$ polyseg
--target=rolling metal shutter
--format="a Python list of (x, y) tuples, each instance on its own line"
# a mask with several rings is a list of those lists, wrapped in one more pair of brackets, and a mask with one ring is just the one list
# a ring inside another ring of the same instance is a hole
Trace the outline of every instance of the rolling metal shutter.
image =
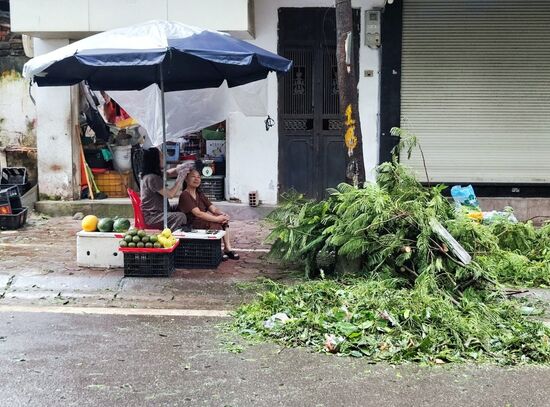
[[(536, 0), (404, 0), (403, 11), (402, 89), (401, 98), (401, 127), (417, 135), (425, 154), (430, 180), (440, 182), (509, 183), (550, 183), (550, 1)], [(421, 180), (426, 180), (419, 154), (415, 153), (409, 162), (403, 155), (402, 162), (412, 165)]]

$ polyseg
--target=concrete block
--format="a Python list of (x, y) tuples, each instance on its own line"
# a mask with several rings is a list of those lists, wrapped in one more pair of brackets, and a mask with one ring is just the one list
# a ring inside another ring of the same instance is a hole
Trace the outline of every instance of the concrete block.
[[(112, 199), (98, 200), (58, 201), (51, 201), (43, 200), (36, 202), (35, 207), (36, 211), (51, 216), (73, 216), (76, 212), (81, 212), (85, 215), (93, 214), (99, 217), (124, 217), (129, 219), (133, 219), (133, 209), (128, 198), (110, 198)], [(223, 202), (213, 202), (219, 209), (228, 214), (232, 220), (258, 220), (264, 218), (275, 209), (276, 205), (263, 205), (253, 208), (245, 204), (221, 201)], [(177, 200), (171, 200), (171, 204), (177, 203)]]
[(94, 201), (90, 200), (68, 201), (38, 201), (35, 206), (36, 211), (51, 216), (72, 216), (77, 212), (81, 212), (85, 215), (93, 214), (99, 217), (123, 217), (133, 219), (133, 210), (128, 198), (121, 200), (112, 200)]

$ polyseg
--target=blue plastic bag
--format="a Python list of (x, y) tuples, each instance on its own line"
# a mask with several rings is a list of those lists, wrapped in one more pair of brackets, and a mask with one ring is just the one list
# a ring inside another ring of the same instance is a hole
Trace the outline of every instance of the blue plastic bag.
[(470, 185), (463, 187), (460, 185), (456, 185), (451, 188), (451, 194), (458, 208), (459, 207), (464, 206), (470, 209), (479, 210), (479, 203), (476, 197), (473, 187)]

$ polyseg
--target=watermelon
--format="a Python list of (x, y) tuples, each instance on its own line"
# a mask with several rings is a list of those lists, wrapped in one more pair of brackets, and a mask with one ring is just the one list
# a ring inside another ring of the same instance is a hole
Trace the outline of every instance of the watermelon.
[(120, 218), (114, 221), (113, 227), (113, 231), (119, 233), (123, 233), (129, 230), (130, 228), (130, 222), (128, 219)]
[(112, 232), (113, 230), (113, 226), (114, 222), (113, 219), (109, 218), (103, 218), (98, 221), (97, 229), (101, 232)]

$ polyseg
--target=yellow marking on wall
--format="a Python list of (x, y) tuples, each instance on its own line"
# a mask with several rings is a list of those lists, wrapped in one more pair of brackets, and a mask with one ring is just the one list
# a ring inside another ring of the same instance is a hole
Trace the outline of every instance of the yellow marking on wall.
[(355, 134), (355, 120), (352, 119), (352, 115), (353, 113), (351, 103), (346, 108), (345, 114), (346, 118), (345, 123), (347, 127), (346, 132), (344, 137), (345, 141), (345, 144), (348, 149), (348, 154), (350, 157), (353, 153), (353, 151), (357, 145), (358, 140)]

